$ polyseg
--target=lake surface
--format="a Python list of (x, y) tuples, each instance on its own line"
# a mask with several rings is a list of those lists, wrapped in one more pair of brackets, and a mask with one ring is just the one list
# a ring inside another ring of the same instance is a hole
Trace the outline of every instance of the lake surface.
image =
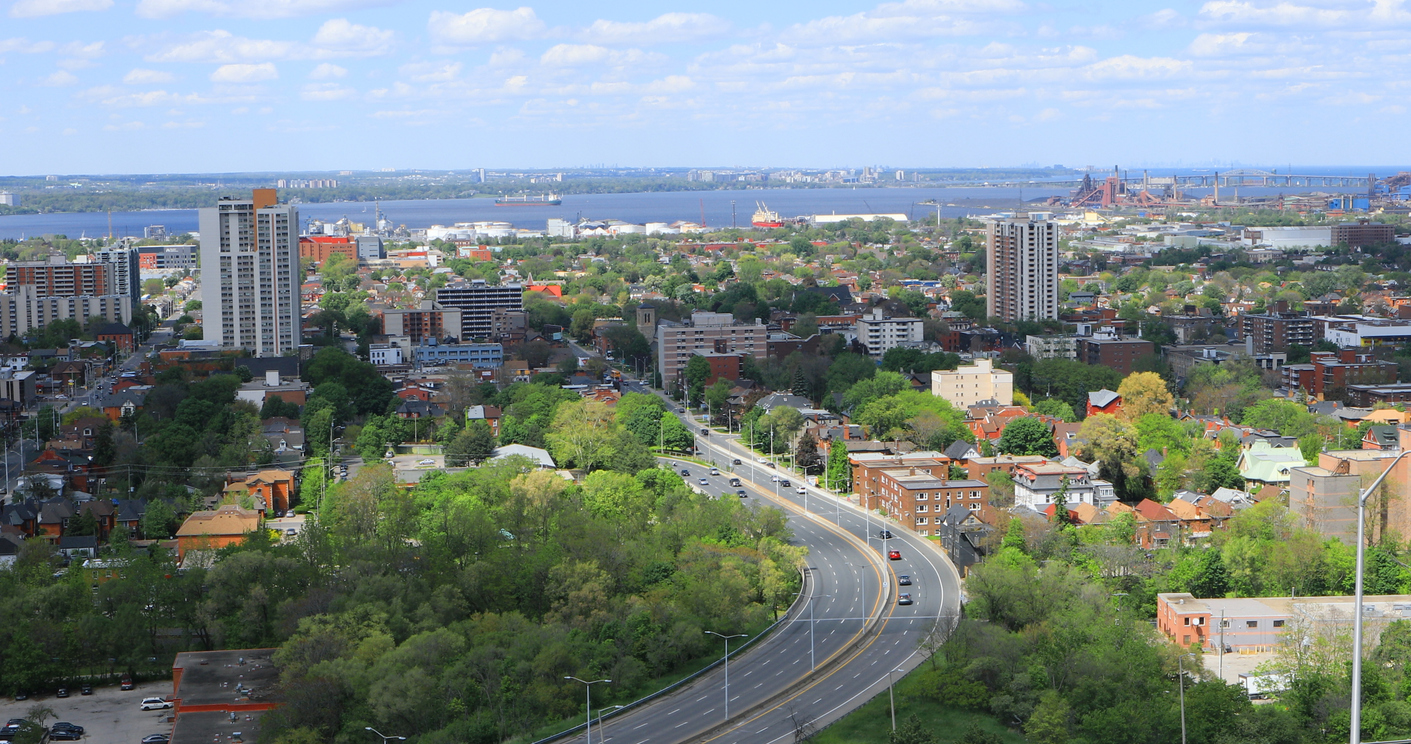
[[(497, 207), (490, 198), (430, 200), (384, 201), (380, 206), (391, 223), (413, 229), (464, 222), (503, 221), (525, 229), (544, 230), (547, 219), (617, 219), (632, 223), (691, 221), (714, 227), (748, 227), (758, 202), (785, 217), (820, 214), (897, 213), (916, 219), (935, 216), (937, 207), (919, 202), (938, 201), (943, 217), (982, 216), (997, 211), (1014, 209), (1020, 202), (1068, 195), (1069, 187), (1035, 183), (1024, 188), (998, 187), (931, 187), (776, 189), (755, 189), (726, 191), (564, 195), (562, 206)], [(61, 234), (73, 238), (107, 235), (110, 217), (106, 212), (0, 216), (0, 238), (19, 238), (48, 234)], [(164, 225), (170, 236), (197, 230), (197, 211), (190, 209), (111, 213), (113, 235), (142, 237), (145, 226)], [(298, 205), (301, 220), (335, 221), (345, 216), (355, 222), (372, 223), (375, 208), (372, 203), (346, 202), (342, 203)], [(1308, 193), (1307, 187), (1281, 188), (1241, 187), (1240, 196), (1264, 196), (1285, 193)], [(1210, 189), (1182, 189), (1185, 194), (1197, 197), (1210, 193)], [(1366, 187), (1326, 188), (1315, 190), (1363, 192)], [(1319, 169), (1339, 173), (1358, 173), (1357, 168)], [(1313, 173), (1315, 169), (1295, 168), (1297, 173)], [(1368, 172), (1391, 173), (1397, 171), (1385, 168)]]

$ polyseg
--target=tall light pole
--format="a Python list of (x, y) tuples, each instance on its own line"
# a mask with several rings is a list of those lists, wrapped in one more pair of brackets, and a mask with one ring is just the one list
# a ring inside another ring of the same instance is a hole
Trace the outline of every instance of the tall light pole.
[(625, 705), (614, 705), (599, 709), (597, 718), (599, 725), (600, 737), (600, 741), (605, 741), (604, 730), (602, 720), (604, 714), (626, 707)]
[(1189, 657), (1194, 658), (1194, 653), (1187, 653), (1178, 657), (1178, 683), (1180, 694), (1181, 724), (1181, 740), (1182, 744), (1186, 744), (1186, 722), (1184, 702), (1184, 680), (1183, 659)]
[(724, 684), (725, 692), (725, 704), (724, 708), (726, 721), (729, 719), (729, 691), (728, 687), (729, 683), (729, 640), (736, 638), (743, 638), (748, 634), (741, 634), (725, 635), (709, 630), (707, 630), (703, 633), (716, 636), (724, 640), (725, 644), (724, 666), (725, 674)]
[[(834, 595), (811, 594), (808, 602), (810, 617), (810, 649), (811, 669), (816, 670), (815, 644), (814, 639), (816, 621), (814, 617), (813, 600), (817, 598), (833, 598)], [(816, 571), (816, 567), (809, 567), (809, 571)]]
[(1402, 458), (1411, 453), (1411, 450), (1404, 450), (1393, 459), (1384, 472), (1375, 479), (1369, 487), (1361, 491), (1358, 498), (1355, 595), (1354, 620), (1354, 638), (1350, 722), (1350, 744), (1360, 744), (1362, 642), (1363, 644), (1363, 619), (1365, 527), (1365, 515), (1366, 503), (1371, 494), (1378, 488)]
[(373, 728), (369, 726), (364, 729), (369, 731), (380, 737), (383, 741), (383, 744), (387, 744), (387, 742), (392, 740), (405, 741), (407, 737), (399, 736), (391, 736), (382, 734)]
[(587, 704), (587, 716), (585, 732), (585, 744), (591, 744), (591, 726), (592, 720), (591, 697), (591, 686), (600, 683), (609, 683), (613, 680), (607, 679), (602, 679), (590, 681), (585, 680), (572, 676), (565, 676), (564, 679), (577, 681), (585, 685)]
[(896, 732), (896, 726), (895, 703), (893, 684), (893, 676), (896, 671), (901, 671), (901, 666), (888, 671), (889, 700), (891, 712), (891, 721), (892, 731)]

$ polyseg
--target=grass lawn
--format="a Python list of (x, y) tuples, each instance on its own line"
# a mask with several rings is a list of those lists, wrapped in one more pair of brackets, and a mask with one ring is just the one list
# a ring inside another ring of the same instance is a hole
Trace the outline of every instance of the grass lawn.
[[(1005, 729), (993, 716), (975, 711), (952, 708), (919, 694), (915, 680), (914, 674), (895, 683), (898, 726), (910, 716), (916, 715), (930, 731), (934, 733), (938, 742), (945, 744), (958, 740), (973, 723), (977, 723), (985, 730), (999, 734), (1006, 744), (1022, 744), (1026, 741), (1019, 733)], [(885, 691), (860, 708), (810, 739), (813, 744), (830, 744), (887, 743), (891, 729), (889, 698)]]

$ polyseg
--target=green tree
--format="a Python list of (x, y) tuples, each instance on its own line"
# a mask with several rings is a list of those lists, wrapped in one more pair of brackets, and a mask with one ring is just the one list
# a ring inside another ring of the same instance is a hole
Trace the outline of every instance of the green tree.
[(846, 440), (837, 439), (832, 441), (830, 445), (827, 465), (826, 486), (838, 493), (851, 493), (851, 469), (845, 444)]
[(452, 440), (445, 450), (447, 467), (462, 467), (473, 464), (479, 464), (491, 456), (496, 446), (495, 438), (488, 423), (483, 420), (474, 420)]
[(688, 362), (683, 372), (688, 400), (693, 403), (702, 403), (705, 387), (705, 383), (711, 372), (709, 361), (702, 355), (693, 355)]
[(1044, 398), (1034, 404), (1032, 409), (1035, 414), (1051, 416), (1066, 423), (1076, 422), (1077, 418), (1071, 405), (1061, 400), (1053, 398)]
[(935, 734), (914, 714), (903, 721), (896, 730), (889, 732), (888, 739), (889, 744), (936, 744)]
[(178, 518), (176, 513), (170, 505), (164, 501), (159, 499), (148, 502), (140, 522), (143, 535), (146, 539), (168, 539), (174, 534), (178, 526)]
[(691, 450), (695, 443), (695, 437), (685, 426), (677, 416), (668, 414), (661, 419), (663, 445), (667, 450), (682, 452)]
[(1065, 744), (1069, 738), (1069, 720), (1071, 713), (1068, 703), (1057, 690), (1045, 690), (1040, 696), (1038, 705), (1024, 726), (1024, 733), (1033, 744)]
[(1030, 417), (1021, 417), (1010, 420), (1003, 429), (997, 446), (1000, 452), (1013, 455), (1040, 455), (1046, 457), (1057, 457), (1058, 451), (1050, 425), (1036, 418)]

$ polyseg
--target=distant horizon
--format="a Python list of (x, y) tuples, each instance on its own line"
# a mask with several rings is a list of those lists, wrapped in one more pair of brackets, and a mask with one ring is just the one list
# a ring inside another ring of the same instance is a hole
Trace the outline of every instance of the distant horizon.
[[(303, 169), (262, 169), (243, 171), (143, 171), (95, 173), (40, 172), (29, 174), (3, 174), (0, 179), (88, 178), (92, 179), (145, 177), (172, 178), (288, 176), (317, 175), (338, 178), (343, 172), (351, 171), (352, 177), (383, 176), (417, 173), (469, 176), (479, 170), (521, 173), (569, 173), (589, 171), (651, 171), (682, 172), (694, 170), (711, 171), (819, 171), (852, 170), (860, 172), (865, 168), (876, 168), (879, 164), (814, 166), (792, 165), (617, 165), (529, 167), (525, 166), (417, 167), (390, 169), (365, 168)], [(1191, 171), (1238, 170), (1300, 175), (1337, 175), (1358, 176), (1370, 173), (1382, 177), (1411, 171), (1411, 165), (1327, 165), (1293, 164), (1263, 165), (1236, 163), (1147, 164), (1118, 167), (1125, 175), (1147, 171)], [(1048, 165), (918, 166), (883, 164), (880, 173), (889, 174), (899, 169), (905, 173), (967, 171), (1061, 170), (1092, 173), (1111, 173), (1111, 166), (1074, 166), (1059, 164)], [(881, 178), (872, 186), (915, 185), (913, 181), (899, 182)], [(742, 183), (742, 189), (758, 190), (762, 185)], [(763, 188), (787, 188), (788, 184), (766, 184)], [(941, 182), (921, 182), (922, 185), (943, 186)], [(612, 178), (611, 173), (591, 177)]]

